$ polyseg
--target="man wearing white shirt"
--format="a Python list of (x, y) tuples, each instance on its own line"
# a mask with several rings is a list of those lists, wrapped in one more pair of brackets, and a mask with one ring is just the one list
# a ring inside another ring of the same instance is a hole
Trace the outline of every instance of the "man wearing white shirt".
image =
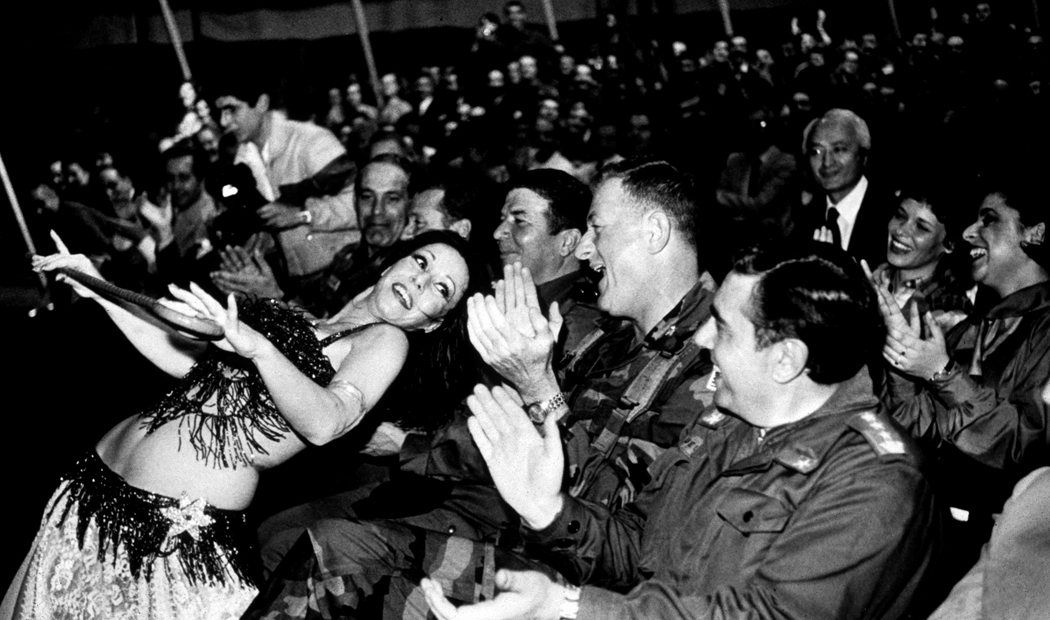
[(886, 224), (893, 211), (893, 195), (872, 187), (864, 173), (871, 144), (871, 134), (865, 121), (850, 110), (833, 109), (808, 125), (803, 135), (803, 149), (808, 159), (814, 179), (823, 191), (815, 196), (800, 218), (799, 234), (835, 243), (858, 259), (866, 259), (870, 265), (878, 265), (885, 261), (886, 243)]
[(260, 193), (271, 202), (257, 211), (276, 239), (284, 258), (285, 269), (293, 282), (321, 272), (339, 250), (361, 240), (355, 209), (353, 184), (349, 183), (329, 195), (319, 190), (298, 205), (283, 199), (281, 188), (312, 180), (347, 151), (329, 130), (312, 124), (288, 120), (270, 109), (271, 99), (266, 89), (249, 81), (233, 80), (212, 89), (217, 92), (216, 105), (220, 112), (220, 122), (224, 130), (235, 135), (240, 145), (236, 160), (247, 164), (255, 176)]

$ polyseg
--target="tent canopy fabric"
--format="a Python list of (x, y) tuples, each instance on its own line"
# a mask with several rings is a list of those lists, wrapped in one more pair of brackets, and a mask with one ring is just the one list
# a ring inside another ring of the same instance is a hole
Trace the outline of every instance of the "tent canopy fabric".
[[(328, 2), (321, 0), (228, 0), (221, 2), (187, 1), (171, 3), (182, 39), (188, 43), (198, 37), (221, 42), (281, 40), (312, 40), (356, 34), (351, 2)], [(77, 23), (68, 40), (74, 48), (129, 44), (143, 42), (166, 43), (170, 41), (157, 5), (153, 2), (128, 2), (112, 0), (93, 7), (90, 13)], [(369, 29), (378, 32), (395, 32), (436, 27), (472, 28), (484, 12), (501, 12), (503, 1), (453, 0), (365, 0), (364, 7)], [(593, 19), (596, 15), (596, 3), (592, 0), (559, 1), (552, 3), (558, 23)], [(730, 0), (734, 11), (791, 6), (798, 3), (792, 0)], [(717, 0), (675, 0), (674, 9), (679, 14), (718, 10)], [(531, 20), (540, 24), (544, 13), (540, 0), (523, 0)]]

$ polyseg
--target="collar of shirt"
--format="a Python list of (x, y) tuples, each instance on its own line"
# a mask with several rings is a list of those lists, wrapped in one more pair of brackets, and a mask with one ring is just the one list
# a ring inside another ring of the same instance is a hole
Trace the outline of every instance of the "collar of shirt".
[(586, 287), (594, 287), (588, 278), (590, 270), (581, 269), (536, 286), (538, 295), (542, 310), (545, 314), (551, 303), (557, 301), (561, 306), (568, 300), (572, 298), (574, 293), (579, 289)]
[(1031, 312), (1044, 311), (1050, 306), (1050, 282), (1043, 282), (1020, 290), (1000, 300), (985, 313), (981, 316), (979, 312), (973, 313), (974, 322), (981, 320), (990, 320), (1023, 315)]
[(841, 234), (843, 249), (847, 249), (849, 245), (851, 236), (858, 214), (869, 184), (866, 176), (862, 176), (856, 186), (837, 204), (832, 202), (830, 196), (827, 198), (826, 211), (832, 207), (836, 208), (839, 214), (838, 223)]

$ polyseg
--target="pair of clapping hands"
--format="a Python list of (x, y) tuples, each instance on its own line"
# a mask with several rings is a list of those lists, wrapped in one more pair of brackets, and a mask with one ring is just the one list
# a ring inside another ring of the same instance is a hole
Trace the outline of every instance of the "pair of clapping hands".
[[(469, 430), (503, 499), (519, 514), (527, 525), (537, 529), (549, 525), (561, 510), (564, 458), (555, 416), (548, 416), (540, 430), (536, 428), (522, 407), (523, 403), (546, 389), (553, 349), (562, 325), (562, 319), (556, 303), (551, 305), (548, 319), (543, 317), (531, 275), (518, 264), (504, 268), (504, 279), (497, 283), (493, 296), (476, 295), (468, 300), (468, 335), (484, 361), (519, 388), (478, 386), (466, 402), (473, 415), (467, 422)], [(482, 620), (521, 618), (558, 619), (565, 589), (540, 572), (500, 570), (495, 577), (500, 594), (492, 600), (457, 608), (447, 600), (439, 583), (429, 579), (422, 580), (422, 587), (431, 610), (441, 620)]]
[(257, 247), (228, 246), (220, 251), (220, 269), (210, 274), (212, 281), (219, 290), (237, 295), (278, 299), (282, 299), (285, 294), (278, 284), (272, 269), (264, 258), (262, 250)]
[(929, 379), (947, 367), (951, 359), (948, 353), (943, 330), (928, 310), (922, 317), (916, 304), (911, 305), (910, 316), (906, 317), (890, 288), (890, 279), (885, 271), (876, 276), (865, 261), (861, 261), (862, 268), (876, 290), (879, 307), (886, 324), (887, 334), (882, 354), (885, 360), (902, 373), (922, 379)]
[[(887, 336), (883, 351), (883, 358), (902, 373), (927, 380), (947, 367), (951, 360), (947, 352), (943, 331), (930, 312), (921, 317), (917, 305), (912, 303), (910, 317), (905, 317), (897, 299), (891, 291), (889, 278), (885, 271), (875, 275), (866, 262), (862, 260), (861, 266), (877, 292), (879, 307), (887, 327)], [(832, 231), (825, 226), (814, 231), (814, 241), (834, 244)], [(923, 336), (923, 323), (925, 323), (927, 335)]]

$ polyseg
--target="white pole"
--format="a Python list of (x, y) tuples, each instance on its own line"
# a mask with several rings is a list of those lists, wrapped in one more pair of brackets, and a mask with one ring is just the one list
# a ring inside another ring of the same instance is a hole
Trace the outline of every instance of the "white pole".
[(192, 81), (192, 75), (184, 51), (180, 34), (173, 14), (167, 0), (159, 0), (160, 6), (169, 36), (173, 44), (181, 70), (185, 82)]
[(730, 15), (730, 9), (728, 0), (718, 0), (719, 7), (723, 22), (725, 32), (727, 37), (732, 37), (734, 33)]
[(545, 15), (548, 27), (550, 37), (552, 41), (559, 41), (559, 37), (557, 29), (557, 25), (553, 7), (553, 0), (542, 0)]
[(376, 98), (377, 108), (382, 109), (384, 104), (381, 87), (370, 41), (369, 31), (365, 13), (361, 0), (352, 0), (356, 25), (363, 50), (374, 94)]
[[(12, 184), (9, 177), (8, 172), (1, 156), (0, 157), (0, 177), (24, 241), (30, 253), (36, 254), (37, 252)], [(47, 281), (45, 276), (41, 273), (36, 274), (44, 291), (47, 291)], [(35, 308), (30, 314), (35, 314)]]

